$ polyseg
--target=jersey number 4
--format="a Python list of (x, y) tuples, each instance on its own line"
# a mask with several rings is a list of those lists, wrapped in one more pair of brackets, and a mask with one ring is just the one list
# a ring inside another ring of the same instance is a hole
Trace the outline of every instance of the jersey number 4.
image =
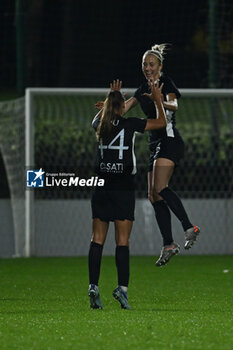
[[(129, 146), (124, 146), (124, 137), (125, 131), (123, 128), (108, 145), (103, 145), (101, 140), (99, 147), (101, 155), (102, 160), (103, 158), (103, 153), (104, 149), (114, 150), (118, 150), (119, 151), (119, 155), (118, 157), (119, 159), (123, 159), (123, 151), (129, 149)], [(119, 143), (118, 145), (114, 145), (115, 142), (116, 144), (119, 138)]]

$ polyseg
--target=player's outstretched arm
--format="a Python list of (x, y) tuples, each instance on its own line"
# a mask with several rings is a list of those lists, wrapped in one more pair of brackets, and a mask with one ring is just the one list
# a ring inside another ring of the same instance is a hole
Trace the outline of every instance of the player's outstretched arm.
[[(137, 102), (136, 98), (132, 97), (126, 101), (125, 104), (124, 115), (132, 108), (137, 104)], [(122, 81), (118, 81), (120, 80), (118, 78), (115, 82), (115, 79), (111, 85), (110, 83), (110, 86), (111, 90), (115, 91), (118, 90), (119, 92), (122, 86)]]
[(149, 81), (151, 92), (150, 94), (147, 93), (143, 94), (148, 97), (153, 101), (154, 101), (157, 112), (157, 118), (155, 119), (148, 119), (147, 122), (145, 130), (150, 130), (163, 128), (167, 126), (166, 116), (162, 101), (162, 93), (163, 83), (159, 88), (159, 81), (155, 84), (154, 80), (150, 80), (152, 81)]
[(138, 102), (136, 98), (134, 97), (129, 98), (127, 101), (126, 99), (125, 106), (124, 115), (130, 110), (137, 105)]
[[(121, 82), (118, 78), (117, 80), (112, 80), (114, 81), (110, 83), (110, 90), (113, 91), (120, 91), (122, 86), (122, 80)], [(95, 105), (96, 108), (100, 110), (103, 108), (104, 104), (104, 102), (102, 101), (98, 101)]]
[[(127, 100), (126, 100), (125, 104), (124, 115), (132, 108), (137, 104), (137, 102), (136, 98), (132, 97)], [(115, 91), (116, 90), (120, 91), (122, 86), (122, 81), (119, 81), (119, 79), (115, 80), (114, 80), (112, 84), (110, 84), (111, 90)]]
[[(122, 86), (122, 81), (118, 79), (117, 80), (113, 80), (111, 84), (110, 82), (110, 90), (113, 91), (120, 91)], [(104, 106), (104, 101), (98, 101), (97, 103), (96, 101), (95, 107), (98, 109), (102, 109)]]
[(163, 106), (167, 109), (173, 111), (177, 111), (178, 109), (178, 103), (175, 93), (170, 93), (168, 94), (167, 95), (167, 101), (163, 101)]
[[(125, 104), (124, 115), (131, 109), (135, 106), (136, 106), (138, 102), (136, 98), (132, 97), (127, 100), (126, 100)], [(110, 89), (113, 91), (120, 91), (122, 87), (122, 80), (121, 82), (118, 78), (117, 80), (113, 80), (112, 84), (111, 82), (110, 85)], [(104, 102), (102, 101), (98, 101), (95, 105), (96, 108), (100, 110), (103, 108)]]
[[(98, 101), (95, 105), (96, 108), (99, 109), (98, 113), (97, 113), (92, 121), (92, 126), (96, 120), (100, 118), (101, 118), (102, 113), (104, 105), (104, 102), (102, 101)], [(110, 90), (113, 91), (120, 91), (120, 90), (122, 86), (122, 80), (121, 82), (118, 78), (117, 80), (113, 80), (110, 84)]]

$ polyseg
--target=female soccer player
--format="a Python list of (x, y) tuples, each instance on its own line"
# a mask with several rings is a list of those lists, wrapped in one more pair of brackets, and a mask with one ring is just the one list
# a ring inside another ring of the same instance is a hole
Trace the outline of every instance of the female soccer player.
[(90, 298), (90, 305), (93, 309), (97, 308), (102, 309), (99, 292), (98, 285), (103, 246), (106, 238), (109, 226), (109, 221), (114, 221), (115, 229), (115, 239), (116, 243), (115, 258), (118, 276), (118, 286), (113, 292), (113, 297), (120, 302), (121, 308), (126, 309), (130, 308), (128, 302), (127, 291), (129, 280), (129, 240), (134, 218), (135, 197), (134, 196), (134, 176), (136, 172), (136, 161), (134, 153), (134, 137), (136, 131), (142, 133), (146, 130), (159, 129), (166, 127), (166, 118), (161, 99), (161, 87), (154, 83), (153, 76), (150, 85), (151, 91), (145, 94), (156, 108), (158, 119), (123, 118), (125, 106), (125, 101), (120, 91), (121, 86), (121, 82), (117, 81), (110, 85), (111, 89), (104, 103), (103, 109), (97, 113), (92, 123), (93, 128), (95, 129), (98, 142), (98, 146), (96, 162), (96, 173), (105, 180), (104, 188), (96, 187), (92, 197), (92, 201), (93, 233), (88, 256), (89, 274), (89, 289), (88, 294)]
[(154, 130), (149, 132), (149, 142), (150, 154), (148, 174), (148, 196), (154, 208), (156, 219), (163, 238), (163, 247), (159, 258), (156, 263), (156, 266), (161, 266), (166, 264), (174, 254), (179, 253), (180, 247), (173, 239), (171, 225), (171, 221), (170, 208), (180, 221), (185, 232), (185, 241), (184, 248), (189, 249), (194, 243), (200, 231), (198, 226), (192, 225), (179, 197), (169, 186), (169, 181), (173, 173), (175, 167), (183, 156), (184, 150), (184, 143), (178, 131), (175, 126), (175, 113), (178, 108), (178, 104), (177, 100), (181, 95), (171, 78), (162, 72), (164, 56), (164, 52), (166, 48), (166, 44), (154, 45), (151, 50), (147, 50), (144, 54), (142, 60), (142, 71), (147, 81), (140, 86), (136, 91), (133, 97), (126, 101), (125, 114), (139, 102), (143, 111), (149, 120), (157, 117), (157, 113), (153, 103), (145, 93), (150, 93), (150, 80), (153, 78), (155, 82), (159, 82), (159, 85), (163, 84), (162, 91), (163, 103), (166, 113), (167, 125), (165, 129), (159, 130)]

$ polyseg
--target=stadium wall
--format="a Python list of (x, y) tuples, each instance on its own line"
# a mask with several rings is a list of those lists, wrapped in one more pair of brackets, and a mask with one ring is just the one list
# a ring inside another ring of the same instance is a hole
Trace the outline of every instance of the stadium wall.
[[(33, 255), (38, 256), (85, 256), (88, 252), (91, 233), (91, 209), (89, 200), (37, 200), (35, 204), (35, 236), (32, 242), (33, 246)], [(183, 202), (193, 222), (201, 226), (201, 233), (199, 239), (190, 252), (181, 249), (181, 254), (185, 255), (188, 254), (196, 255), (209, 254), (233, 254), (233, 246), (229, 243), (232, 239), (233, 216), (231, 214), (233, 211), (233, 199), (184, 199)], [(158, 255), (162, 244), (161, 238), (156, 225), (152, 207), (147, 199), (138, 199), (136, 202), (135, 221), (131, 237), (131, 255)], [(14, 238), (10, 200), (0, 200), (0, 217), (1, 221), (0, 242), (0, 257), (4, 258), (14, 256)], [(183, 248), (184, 236), (181, 226), (177, 219), (172, 215), (174, 238)], [(114, 227), (111, 223), (109, 234), (106, 241), (104, 251), (105, 255), (114, 255)], [(73, 217), (76, 212), (76, 218)], [(66, 223), (70, 223), (69, 227)]]
[(6, 258), (14, 256), (15, 249), (14, 244), (14, 236), (13, 219), (12, 214), (11, 203), (10, 199), (1, 199), (0, 202), (0, 220), (1, 224), (0, 233), (0, 258)]

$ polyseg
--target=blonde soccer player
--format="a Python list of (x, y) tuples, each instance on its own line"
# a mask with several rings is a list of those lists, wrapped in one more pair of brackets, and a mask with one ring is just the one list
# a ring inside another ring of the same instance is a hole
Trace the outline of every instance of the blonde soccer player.
[(171, 78), (162, 71), (165, 51), (168, 44), (155, 44), (151, 49), (146, 51), (142, 58), (142, 71), (146, 80), (136, 91), (133, 97), (126, 101), (125, 113), (135, 106), (139, 103), (148, 120), (157, 118), (157, 112), (147, 95), (151, 91), (150, 82), (152, 78), (159, 86), (163, 85), (162, 90), (163, 103), (166, 113), (167, 124), (166, 128), (159, 130), (153, 130), (149, 131), (149, 144), (150, 154), (148, 170), (148, 197), (153, 206), (158, 225), (163, 239), (163, 245), (160, 256), (156, 263), (158, 267), (166, 264), (174, 255), (179, 253), (181, 247), (174, 241), (172, 233), (170, 208), (181, 223), (185, 234), (185, 240), (184, 249), (190, 249), (196, 240), (200, 230), (198, 226), (192, 224), (183, 205), (181, 200), (178, 196), (169, 186), (169, 182), (175, 168), (184, 154), (184, 142), (179, 132), (176, 127), (176, 118), (175, 114), (178, 109), (178, 100), (181, 96), (180, 92)]

